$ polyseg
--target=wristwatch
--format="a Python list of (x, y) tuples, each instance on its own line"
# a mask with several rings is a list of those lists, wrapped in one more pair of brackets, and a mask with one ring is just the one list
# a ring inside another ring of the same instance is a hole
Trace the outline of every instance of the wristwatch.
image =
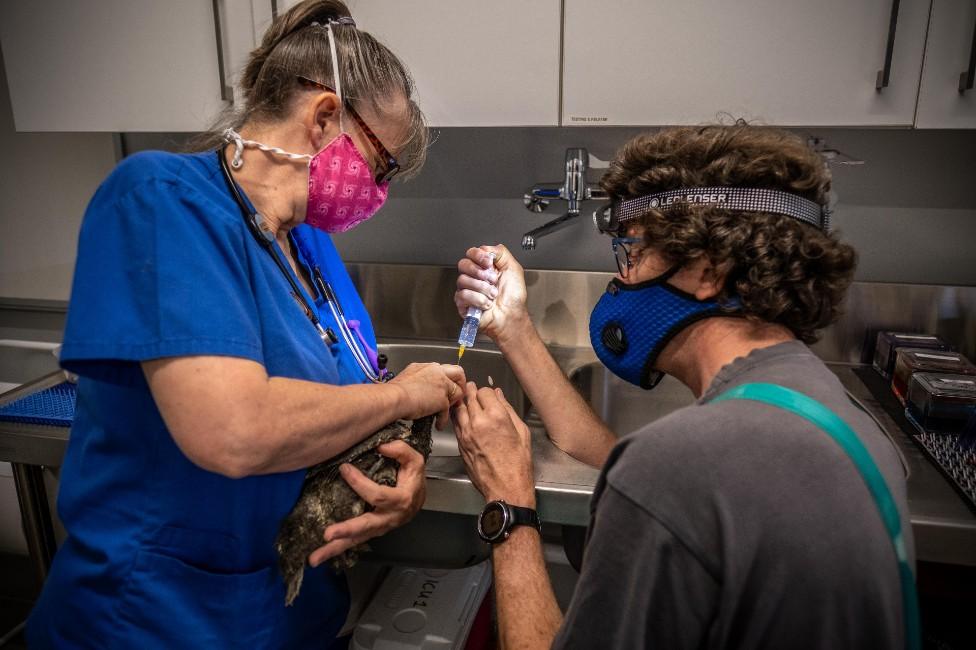
[(522, 525), (532, 526), (541, 532), (541, 522), (536, 511), (530, 508), (513, 506), (502, 500), (495, 500), (487, 503), (478, 518), (477, 528), (479, 536), (486, 542), (493, 544), (500, 543), (509, 537), (512, 527)]

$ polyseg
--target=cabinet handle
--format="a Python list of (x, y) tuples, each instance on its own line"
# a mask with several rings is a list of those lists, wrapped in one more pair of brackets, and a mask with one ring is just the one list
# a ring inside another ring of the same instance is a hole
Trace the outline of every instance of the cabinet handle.
[(229, 87), (226, 83), (224, 60), (224, 52), (223, 48), (219, 4), (220, 0), (212, 0), (212, 10), (214, 19), (218, 68), (220, 88), (220, 95), (222, 100), (233, 103), (233, 89)]
[(271, 2), (272, 20), (277, 19), (278, 15), (278, 6), (277, 0), (271, 0)]
[(965, 93), (966, 90), (970, 90), (974, 88), (974, 81), (976, 81), (976, 22), (974, 22), (973, 37), (973, 42), (971, 48), (968, 70), (962, 72), (960, 76), (959, 85), (959, 94)]
[(885, 59), (884, 68), (877, 73), (876, 88), (878, 92), (889, 85), (890, 73), (898, 15), (900, 0), (893, 0), (890, 18)]

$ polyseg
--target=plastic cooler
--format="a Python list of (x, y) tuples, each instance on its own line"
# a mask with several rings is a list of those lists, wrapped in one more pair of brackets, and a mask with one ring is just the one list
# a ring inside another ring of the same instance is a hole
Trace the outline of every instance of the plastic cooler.
[[(444, 570), (397, 567), (391, 571), (361, 616), (354, 630), (349, 646), (350, 650), (460, 650), (465, 647), (471, 630), (491, 583), (491, 563), (486, 561), (474, 566), (457, 570)], [(480, 640), (471, 639), (470, 647), (483, 647)], [(484, 635), (486, 630), (479, 630), (479, 635)]]

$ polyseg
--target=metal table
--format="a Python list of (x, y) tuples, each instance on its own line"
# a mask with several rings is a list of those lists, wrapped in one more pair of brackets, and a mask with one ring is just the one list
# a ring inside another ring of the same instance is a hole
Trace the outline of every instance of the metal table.
[[(57, 545), (42, 472), (44, 467), (57, 467), (61, 465), (69, 435), (69, 427), (39, 425), (0, 421), (0, 461), (11, 463), (27, 547), (38, 585), (44, 584)], [(55, 386), (65, 381), (64, 372), (57, 371), (5, 393), (0, 399), (0, 407), (36, 392)]]

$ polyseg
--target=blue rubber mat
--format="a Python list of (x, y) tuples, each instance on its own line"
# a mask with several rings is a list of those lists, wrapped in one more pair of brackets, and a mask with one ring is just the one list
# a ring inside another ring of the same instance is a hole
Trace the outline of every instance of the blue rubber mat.
[(71, 426), (75, 410), (76, 386), (68, 381), (50, 388), (28, 395), (0, 408), (0, 420), (31, 424), (36, 424), (54, 426)]

